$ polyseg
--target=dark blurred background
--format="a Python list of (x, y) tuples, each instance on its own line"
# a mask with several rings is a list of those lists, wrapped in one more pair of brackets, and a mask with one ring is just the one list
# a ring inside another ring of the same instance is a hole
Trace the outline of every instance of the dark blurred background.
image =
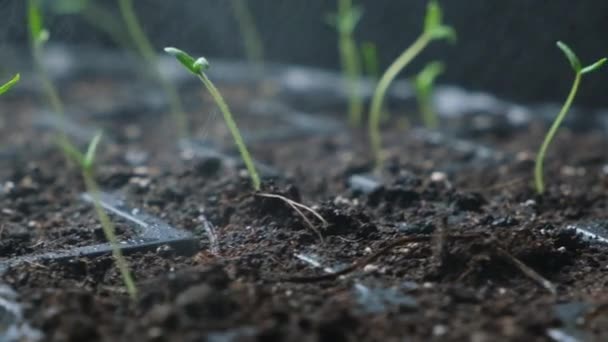
[[(572, 81), (573, 74), (563, 55), (554, 45), (557, 39), (567, 42), (586, 64), (608, 54), (608, 40), (604, 35), (608, 30), (608, 1), (604, 0), (443, 0), (445, 22), (456, 28), (459, 38), (454, 46), (443, 42), (434, 43), (403, 75), (411, 75), (430, 59), (442, 59), (449, 67), (440, 82), (460, 85), (472, 90), (487, 91), (509, 99), (525, 102), (563, 101)], [(195, 53), (215, 57), (238, 58), (244, 55), (239, 31), (228, 0), (135, 0), (138, 13), (152, 41), (159, 50), (168, 45), (183, 47)], [(336, 0), (248, 0), (263, 37), (267, 60), (337, 69), (339, 61), (336, 42), (336, 33), (324, 22), (325, 15), (335, 10)], [(357, 40), (377, 43), (381, 64), (385, 67), (420, 34), (426, 0), (361, 0), (365, 13), (356, 33)], [(93, 28), (78, 15), (54, 15), (47, 20), (54, 41), (114, 47), (111, 39)], [(24, 8), (25, 0), (0, 0), (0, 17), (3, 23), (0, 35), (0, 48), (5, 45), (21, 45), (25, 44)], [(608, 67), (584, 80), (577, 104), (592, 107), (608, 107), (608, 99), (605, 88), (608, 83)], [(96, 0), (98, 4), (116, 13), (115, 19), (120, 20), (115, 0)]]

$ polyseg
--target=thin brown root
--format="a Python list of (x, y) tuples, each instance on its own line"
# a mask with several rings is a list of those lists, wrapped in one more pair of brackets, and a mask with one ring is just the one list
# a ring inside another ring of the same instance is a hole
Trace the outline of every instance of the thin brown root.
[(313, 209), (307, 206), (292, 200), (284, 196), (279, 195), (275, 194), (263, 193), (259, 193), (255, 195), (262, 197), (278, 199), (283, 201), (289, 205), (305, 222), (312, 231), (318, 236), (320, 241), (324, 244), (324, 239), (321, 233), (302, 211), (301, 209), (303, 209), (314, 215), (317, 219), (323, 223), (323, 225), (328, 225), (328, 222), (317, 212)]
[(544, 288), (552, 294), (556, 295), (557, 291), (555, 285), (518, 259), (505, 250), (499, 247), (496, 247), (496, 252), (498, 256), (503, 258), (517, 268), (526, 276)]

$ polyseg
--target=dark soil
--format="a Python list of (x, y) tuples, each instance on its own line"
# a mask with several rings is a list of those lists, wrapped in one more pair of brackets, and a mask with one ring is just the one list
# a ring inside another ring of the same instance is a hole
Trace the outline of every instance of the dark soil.
[[(518, 129), (503, 128), (500, 123), (471, 134), (477, 115), (445, 120), (445, 127), (461, 127), (442, 135), (416, 128), (406, 129), (400, 126), (403, 109), (393, 109), (396, 119), (385, 125), (386, 164), (377, 188), (368, 194), (348, 185), (350, 176), (371, 172), (372, 159), (368, 152), (365, 132), (339, 125), (327, 134), (300, 134), (291, 138), (251, 140), (250, 149), (258, 161), (272, 167), (280, 177), (265, 180), (262, 192), (252, 192), (246, 173), (230, 160), (189, 149), (180, 151), (165, 107), (127, 106), (138, 86), (118, 80), (82, 78), (62, 85), (62, 92), (75, 112), (69, 120), (80, 125), (70, 135), (83, 144), (95, 127), (105, 127), (105, 141), (99, 157), (98, 178), (103, 190), (122, 194), (129, 206), (193, 234), (200, 246), (193, 254), (168, 247), (127, 256), (139, 289), (138, 299), (130, 301), (111, 256), (21, 262), (8, 268), (2, 279), (18, 292), (28, 323), (43, 332), (47, 341), (440, 341), (551, 341), (563, 335), (591, 341), (608, 340), (608, 245), (583, 239), (567, 226), (608, 220), (608, 157), (606, 133), (599, 129), (563, 130), (553, 146), (546, 165), (547, 193), (537, 196), (530, 185), (534, 155), (546, 126), (538, 120)], [(13, 153), (0, 160), (2, 181), (0, 204), (0, 254), (1, 260), (105, 242), (91, 206), (80, 198), (84, 188), (77, 169), (67, 164), (52, 144), (53, 131), (40, 121), (42, 107), (29, 96), (19, 93), (3, 97), (2, 148)], [(222, 87), (242, 129), (253, 137), (291, 129), (285, 108), (275, 113), (251, 103), (282, 101), (257, 87), (233, 85)], [(220, 115), (203, 91), (189, 87), (183, 98), (197, 97), (187, 104), (194, 139), (213, 143), (223, 154), (236, 156)], [(343, 121), (343, 112), (332, 108), (312, 115), (326, 124)], [(305, 210), (306, 220), (284, 200), (266, 195), (279, 195), (311, 207), (325, 222)], [(129, 239), (137, 228), (124, 219), (115, 219), (121, 238)], [(584, 309), (578, 314), (568, 316), (570, 306)]]

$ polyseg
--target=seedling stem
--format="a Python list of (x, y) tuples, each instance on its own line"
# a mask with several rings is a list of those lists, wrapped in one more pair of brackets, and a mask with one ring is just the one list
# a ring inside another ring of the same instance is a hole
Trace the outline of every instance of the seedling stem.
[(186, 138), (189, 136), (187, 119), (178, 93), (174, 86), (160, 73), (158, 69), (157, 56), (153, 47), (142, 28), (134, 9), (133, 4), (133, 0), (118, 0), (120, 11), (128, 31), (138, 50), (142, 57), (149, 66), (150, 70), (153, 72), (153, 76), (157, 79), (167, 96), (170, 104), (171, 112), (175, 121), (178, 134), (180, 138)]
[(561, 124), (569, 111), (570, 108), (578, 91), (583, 75), (594, 71), (600, 68), (606, 63), (607, 59), (603, 58), (588, 66), (583, 67), (575, 53), (563, 42), (557, 41), (557, 46), (565, 55), (575, 73), (575, 77), (570, 91), (566, 101), (545, 137), (537, 155), (535, 162), (534, 177), (534, 182), (536, 190), (538, 194), (543, 194), (545, 189), (543, 170), (543, 166), (545, 157), (550, 144), (555, 136)]
[(242, 37), (247, 58), (255, 67), (259, 74), (263, 74), (264, 52), (261, 36), (256, 26), (254, 18), (245, 0), (232, 0), (231, 3), (234, 14), (239, 26), (240, 32)]
[(134, 300), (137, 296), (137, 288), (134, 281), (126, 260), (123, 255), (117, 238), (115, 232), (115, 227), (108, 215), (101, 204), (99, 184), (95, 180), (94, 170), (96, 151), (102, 136), (102, 133), (97, 133), (89, 144), (86, 154), (83, 154), (74, 146), (68, 141), (60, 143), (65, 153), (80, 167), (87, 193), (90, 197), (93, 203), (95, 212), (101, 224), (104, 234), (112, 249), (112, 253), (122, 277), (128, 294)]
[(16, 74), (13, 78), (6, 83), (0, 86), (0, 96), (8, 91), (19, 82), (20, 78), (20, 74)]
[(164, 50), (173, 56), (189, 71), (198, 77), (207, 89), (218, 106), (223, 115), (225, 121), (239, 151), (247, 169), (255, 190), (259, 191), (261, 187), (261, 181), (251, 157), (241, 135), (237, 125), (229, 108), (223, 97), (219, 91), (204, 72), (210, 68), (208, 61), (202, 57), (196, 60), (185, 52), (176, 48), (168, 47)]
[(446, 39), (455, 40), (455, 31), (450, 27), (442, 24), (442, 16), (441, 9), (436, 1), (432, 0), (428, 3), (423, 33), (417, 38), (413, 44), (409, 47), (390, 65), (381, 78), (377, 86), (372, 99), (369, 121), (369, 134), (372, 152), (374, 156), (377, 169), (381, 168), (383, 161), (380, 130), (380, 124), (382, 116), (382, 108), (385, 96), (388, 89), (399, 73), (417, 56), (424, 50), (429, 43), (435, 40)]
[(432, 105), (432, 98), (434, 87), (435, 79), (443, 72), (444, 68), (443, 64), (440, 62), (431, 62), (416, 76), (413, 83), (423, 122), (425, 126), (430, 129), (437, 128), (439, 121)]

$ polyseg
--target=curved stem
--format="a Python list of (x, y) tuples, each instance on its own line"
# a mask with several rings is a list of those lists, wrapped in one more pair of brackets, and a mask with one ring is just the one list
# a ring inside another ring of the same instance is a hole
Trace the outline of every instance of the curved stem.
[(126, 260), (119, 246), (118, 240), (115, 234), (115, 227), (108, 215), (103, 208), (101, 204), (99, 187), (94, 178), (93, 172), (90, 169), (84, 168), (82, 174), (87, 192), (92, 198), (95, 211), (101, 224), (104, 234), (112, 249), (112, 253), (122, 277), (128, 294), (134, 300), (137, 296), (137, 289)]
[(430, 36), (426, 34), (422, 34), (413, 44), (400, 55), (386, 71), (381, 78), (373, 95), (369, 120), (369, 135), (372, 152), (375, 158), (375, 168), (381, 168), (383, 160), (381, 153), (381, 148), (380, 123), (382, 116), (382, 108), (385, 96), (388, 89), (391, 84), (396, 77), (428, 44), (431, 40)]
[(537, 193), (543, 194), (545, 189), (544, 185), (543, 170), (544, 159), (549, 146), (568, 112), (572, 104), (578, 90), (582, 75), (579, 71), (574, 80), (572, 87), (565, 103), (546, 135), (537, 155), (535, 162), (534, 178), (535, 186)]
[(223, 114), (224, 119), (235, 142), (250, 176), (253, 186), (256, 191), (259, 191), (261, 187), (261, 181), (251, 157), (245, 144), (235, 121), (227, 104), (219, 91), (205, 74), (201, 72), (198, 76), (208, 90)]

